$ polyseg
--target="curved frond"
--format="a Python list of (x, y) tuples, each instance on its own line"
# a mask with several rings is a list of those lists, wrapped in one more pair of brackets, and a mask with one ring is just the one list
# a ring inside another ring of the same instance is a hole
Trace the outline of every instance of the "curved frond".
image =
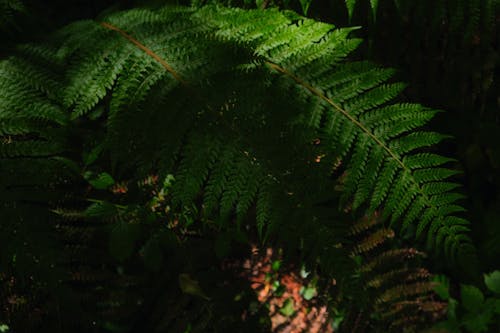
[[(360, 211), (371, 212), (378, 210), (395, 225), (405, 228), (415, 224), (416, 236), (426, 233), (429, 245), (451, 254), (472, 249), (467, 234), (467, 222), (455, 214), (461, 211), (457, 203), (462, 197), (454, 192), (456, 186), (448, 180), (458, 172), (445, 167), (453, 160), (428, 152), (428, 148), (446, 137), (419, 129), (438, 112), (417, 104), (401, 103), (396, 99), (404, 88), (403, 84), (390, 82), (393, 71), (365, 62), (346, 62), (345, 57), (359, 45), (360, 40), (348, 37), (353, 28), (337, 29), (331, 25), (304, 18), (290, 11), (249, 11), (208, 6), (199, 9), (175, 7), (155, 9), (136, 9), (107, 15), (101, 22), (85, 21), (74, 23), (55, 34), (49, 53), (32, 48), (30, 58), (13, 59), (2, 63), (0, 88), (6, 97), (1, 100), (0, 117), (21, 116), (22, 120), (14, 124), (2, 123), (0, 130), (6, 137), (16, 135), (20, 140), (1, 147), (3, 156), (28, 155), (53, 156), (65, 146), (43, 128), (30, 135), (30, 126), (40, 127), (39, 121), (56, 122), (55, 126), (70, 120), (92, 119), (94, 110), (101, 108), (106, 128), (106, 148), (110, 151), (114, 164), (124, 173), (134, 169), (139, 179), (152, 169), (162, 174), (174, 174), (176, 181), (173, 189), (174, 203), (183, 206), (203, 204), (207, 214), (220, 214), (223, 219), (235, 215), (239, 221), (255, 207), (260, 231), (270, 206), (262, 201), (272, 193), (297, 198), (322, 186), (321, 179), (332, 177), (332, 170), (342, 165), (343, 202)], [(52, 77), (52, 71), (37, 64), (53, 57), (53, 66), (64, 73), (63, 79)], [(321, 144), (316, 148), (310, 143), (319, 138)], [(21, 113), (26, 107), (35, 111)], [(375, 11), (378, 2), (371, 1)]]

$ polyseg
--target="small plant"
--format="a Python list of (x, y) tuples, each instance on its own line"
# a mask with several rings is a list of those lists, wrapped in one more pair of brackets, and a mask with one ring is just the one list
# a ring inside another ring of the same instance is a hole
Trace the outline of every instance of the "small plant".
[(500, 271), (495, 271), (489, 274), (484, 274), (484, 283), (486, 287), (486, 292), (484, 293), (477, 286), (462, 284), (460, 286), (460, 296), (458, 300), (450, 296), (449, 289), (449, 281), (444, 277), (437, 278), (439, 284), (435, 290), (442, 299), (448, 301), (448, 305), (447, 320), (435, 326), (436, 329), (445, 329), (449, 332), (468, 332), (472, 333), (489, 332), (493, 332), (499, 329), (500, 317)]

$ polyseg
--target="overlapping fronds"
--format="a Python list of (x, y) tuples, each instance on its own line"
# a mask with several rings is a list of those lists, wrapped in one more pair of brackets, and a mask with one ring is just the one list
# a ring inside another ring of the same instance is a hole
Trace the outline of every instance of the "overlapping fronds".
[(366, 303), (353, 306), (346, 322), (347, 328), (350, 332), (363, 332), (369, 329), (370, 319), (381, 322), (376, 327), (384, 327), (387, 332), (398, 332), (402, 330), (412, 332), (417, 330), (425, 320), (435, 320), (443, 315), (446, 304), (437, 300), (433, 292), (434, 285), (429, 271), (422, 267), (417, 259), (425, 254), (410, 248), (401, 248), (393, 249), (387, 239), (392, 237), (392, 231), (380, 225), (380, 218), (376, 215), (362, 218), (351, 227), (351, 235), (354, 244), (350, 246), (352, 256), (356, 256), (360, 262), (357, 272), (360, 285), (369, 296), (361, 299), (371, 299)]
[[(26, 46), (20, 48), (17, 56), (5, 61), (0, 62), (0, 91), (2, 92), (0, 100), (0, 152), (2, 180), (1, 194), (5, 191), (7, 187), (22, 186), (48, 183), (48, 179), (56, 183), (58, 174), (49, 169), (61, 170), (62, 164), (60, 158), (66, 147), (66, 136), (62, 134), (62, 126), (66, 125), (69, 118), (56, 98), (60, 88), (59, 73), (60, 64), (52, 49), (47, 46)], [(6, 200), (14, 199), (13, 193), (8, 196), (1, 196)]]
[[(2, 123), (2, 157), (31, 156), (50, 157), (61, 152), (65, 137), (48, 130), (70, 122), (74, 125), (103, 119), (106, 124), (105, 150), (110, 152), (117, 173), (135, 173), (143, 176), (152, 169), (162, 174), (172, 173), (178, 181), (173, 190), (174, 203), (185, 206), (201, 204), (202, 212), (208, 215), (216, 213), (223, 218), (235, 213), (241, 220), (255, 204), (261, 228), (270, 217), (276, 196), (298, 198), (322, 186), (324, 180), (331, 176), (333, 166), (341, 163), (344, 173), (342, 180), (344, 202), (350, 202), (353, 208), (365, 211), (383, 210), (383, 215), (404, 228), (416, 225), (416, 236), (427, 233), (428, 245), (445, 250), (448, 256), (473, 251), (466, 233), (468, 221), (454, 215), (464, 210), (455, 203), (462, 198), (453, 192), (455, 185), (444, 181), (457, 173), (442, 166), (452, 160), (422, 150), (446, 138), (442, 135), (419, 130), (437, 112), (416, 104), (391, 103), (405, 86), (388, 82), (393, 72), (365, 62), (344, 63), (344, 59), (361, 41), (347, 37), (353, 29), (336, 29), (331, 25), (305, 19), (291, 12), (226, 9), (208, 6), (201, 9), (170, 7), (155, 9), (136, 9), (103, 17), (101, 22), (81, 21), (64, 28), (53, 37), (51, 46), (32, 48), (26, 65), (22, 56), (2, 62), (2, 103), (0, 117), (21, 117), (16, 124)], [(49, 122), (40, 129), (31, 130), (42, 121)], [(54, 80), (53, 72), (63, 75)], [(310, 143), (319, 138), (320, 145)]]
[[(410, 320), (412, 310), (434, 313), (439, 306), (429, 296), (428, 271), (397, 264), (422, 253), (414, 249), (377, 250), (403, 228), (417, 236), (426, 235), (428, 246), (443, 251), (451, 258), (473, 253), (466, 220), (457, 215), (464, 210), (457, 202), (463, 197), (454, 191), (459, 186), (449, 179), (457, 173), (445, 166), (454, 160), (433, 154), (431, 147), (447, 137), (421, 129), (438, 111), (397, 100), (405, 85), (390, 81), (394, 71), (365, 62), (349, 62), (345, 59), (361, 42), (348, 37), (353, 29), (343, 29), (304, 18), (290, 11), (247, 11), (208, 6), (200, 9), (176, 7), (132, 10), (110, 14), (97, 21), (80, 21), (65, 27), (42, 44), (18, 47), (15, 56), (0, 62), (0, 219), (9, 223), (0, 237), (7, 244), (12, 233), (20, 233), (37, 223), (48, 227), (62, 215), (66, 222), (55, 224), (64, 235), (65, 252), (75, 269), (70, 269), (69, 284), (105, 284), (106, 277), (117, 278), (117, 273), (96, 274), (102, 268), (115, 269), (102, 262), (91, 268), (86, 259), (107, 256), (92, 251), (91, 241), (102, 239), (89, 225), (75, 226), (82, 216), (81, 210), (60, 209), (61, 194), (54, 189), (64, 189), (71, 173), (85, 175), (104, 169), (124, 183), (106, 184), (107, 194), (128, 194), (124, 208), (95, 201), (83, 214), (91, 219), (113, 220), (110, 251), (123, 262), (136, 248), (132, 235), (144, 221), (143, 237), (150, 232), (147, 222), (160, 208), (168, 214), (168, 227), (182, 229), (201, 220), (209, 230), (246, 229), (251, 220), (261, 237), (279, 229), (289, 242), (311, 245), (310, 251), (328, 274), (341, 266), (332, 264), (344, 249), (333, 228), (319, 229), (328, 223), (317, 209), (319, 203), (337, 201), (335, 190), (342, 189), (341, 208), (350, 207), (359, 214), (379, 212), (392, 225), (373, 231), (374, 221), (365, 221), (352, 227), (347, 237), (361, 237), (346, 253), (364, 258), (356, 274), (365, 278), (367, 288), (375, 289), (374, 311), (395, 324)], [(127, 186), (154, 184), (160, 179), (169, 182), (159, 192), (168, 198), (168, 204), (145, 207)], [(70, 195), (82, 200), (93, 188), (79, 178), (81, 187)], [(116, 295), (107, 299), (121, 298), (129, 282), (118, 280)], [(141, 251), (158, 247), (159, 240), (151, 238)], [(15, 257), (9, 252), (2, 257), (2, 263)], [(25, 254), (36, 259), (36, 248)], [(134, 215), (141, 204), (143, 215)], [(309, 236), (302, 233), (318, 226)], [(111, 309), (113, 304), (102, 304), (103, 308)], [(193, 247), (204, 240), (192, 240)]]
[(299, 120), (316, 128), (322, 139), (322, 145), (327, 157), (322, 159), (323, 163), (331, 163), (340, 157), (346, 166), (346, 176), (344, 180), (344, 198), (353, 202), (353, 209), (365, 205), (372, 211), (383, 206), (385, 216), (391, 216), (391, 222), (401, 220), (404, 227), (417, 222), (417, 236), (429, 227), (428, 242), (444, 249), (450, 255), (461, 247), (471, 247), (465, 236), (468, 222), (452, 215), (464, 210), (455, 203), (462, 197), (451, 192), (454, 184), (443, 182), (457, 172), (441, 167), (452, 160), (430, 153), (420, 153), (419, 149), (435, 144), (445, 137), (439, 134), (421, 131), (416, 129), (425, 124), (437, 111), (428, 109), (419, 105), (402, 103), (388, 104), (402, 89), (401, 84), (385, 84), (392, 72), (366, 63), (337, 64), (339, 60), (357, 46), (357, 40), (345, 39), (350, 29), (333, 30), (332, 26), (301, 19), (290, 14), (286, 16), (276, 12), (257, 17), (259, 12), (227, 11), (210, 15), (205, 12), (197, 14), (209, 18), (218, 28), (216, 33), (223, 38), (250, 44), (260, 61), (255, 66), (265, 66), (277, 75), (298, 85), (295, 97), (309, 101)]

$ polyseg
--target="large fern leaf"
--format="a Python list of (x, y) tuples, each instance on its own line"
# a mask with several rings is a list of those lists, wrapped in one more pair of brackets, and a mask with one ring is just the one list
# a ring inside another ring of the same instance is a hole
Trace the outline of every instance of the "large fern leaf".
[[(466, 233), (468, 221), (454, 215), (464, 210), (456, 203), (461, 197), (453, 192), (455, 185), (445, 180), (457, 173), (444, 167), (449, 159), (421, 150), (441, 141), (445, 136), (420, 130), (437, 112), (416, 104), (390, 102), (405, 88), (402, 84), (387, 83), (393, 72), (365, 62), (344, 62), (345, 57), (356, 48), (360, 40), (347, 38), (352, 29), (336, 29), (331, 25), (303, 18), (292, 12), (226, 9), (214, 7), (192, 8), (166, 7), (161, 9), (138, 9), (109, 15), (100, 22), (86, 21), (75, 23), (56, 34), (56, 56), (68, 65), (63, 85), (55, 94), (74, 119), (92, 118), (93, 109), (104, 107), (107, 126), (107, 146), (120, 173), (159, 169), (161, 174), (174, 173), (178, 182), (174, 189), (174, 202), (184, 206), (201, 203), (208, 213), (216, 211), (222, 216), (237, 215), (241, 218), (256, 200), (259, 225), (270, 216), (280, 216), (273, 206), (277, 195), (283, 200), (307, 200), (307, 195), (323, 185), (340, 162), (345, 175), (342, 179), (344, 202), (363, 210), (383, 209), (385, 216), (404, 227), (415, 226), (417, 236), (426, 233), (429, 245), (443, 249), (451, 258), (458, 252), (473, 250)], [(11, 96), (28, 93), (30, 87), (6, 84), (4, 89), (14, 89)], [(44, 71), (41, 67), (31, 78), (39, 83), (42, 91), (51, 81), (41, 82)], [(16, 64), (13, 60), (3, 64), (7, 72)], [(310, 143), (319, 138), (320, 145), (315, 146)], [(47, 103), (45, 96), (40, 103)]]
[[(417, 222), (417, 236), (427, 229), (428, 243), (440, 247), (444, 246), (446, 252), (451, 255), (460, 249), (467, 251), (473, 248), (465, 235), (468, 222), (452, 215), (464, 210), (455, 203), (463, 197), (450, 191), (456, 186), (443, 181), (457, 173), (441, 166), (452, 160), (437, 155), (418, 152), (423, 148), (438, 142), (445, 137), (416, 129), (429, 121), (437, 111), (414, 104), (387, 104), (402, 90), (399, 84), (384, 84), (391, 72), (366, 64), (351, 64), (349, 69), (338, 61), (355, 47), (357, 41), (345, 38), (349, 31), (340, 29), (334, 30), (332, 26), (296, 18), (292, 21), (284, 19), (285, 15), (276, 12), (260, 18), (258, 12), (226, 11), (221, 18), (218, 11), (213, 22), (217, 25), (217, 36), (251, 44), (260, 60), (258, 65), (267, 67), (277, 74), (293, 81), (311, 96), (320, 101), (310, 104), (309, 110), (303, 110), (310, 116), (308, 123), (317, 124), (317, 130), (327, 143), (326, 152), (333, 157), (342, 158), (347, 166), (344, 187), (344, 197), (353, 200), (354, 209), (365, 203), (372, 210), (383, 206), (385, 216), (391, 216), (392, 223), (400, 219), (404, 227)], [(210, 15), (203, 11), (204, 18)]]

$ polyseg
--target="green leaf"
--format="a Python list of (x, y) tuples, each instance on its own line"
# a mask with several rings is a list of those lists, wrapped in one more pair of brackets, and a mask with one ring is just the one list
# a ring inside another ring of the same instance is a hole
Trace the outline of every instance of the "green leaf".
[(96, 161), (101, 154), (104, 149), (104, 143), (100, 143), (93, 148), (88, 152), (84, 152), (83, 155), (82, 160), (83, 158), (83, 163), (87, 166), (91, 165), (92, 163)]
[(500, 271), (495, 271), (487, 275), (486, 273), (484, 276), (484, 281), (486, 285), (489, 290), (495, 293), (500, 294)]
[(285, 302), (283, 306), (279, 311), (279, 312), (285, 316), (289, 317), (294, 314), (295, 311), (294, 306), (294, 302), (292, 298), (288, 298)]
[(164, 191), (164, 195), (165, 194), (169, 193), (170, 189), (171, 189), (173, 184), (175, 180), (175, 177), (171, 174), (167, 174), (163, 182), (163, 185), (162, 190)]
[(273, 271), (277, 271), (279, 270), (281, 266), (281, 261), (279, 260), (277, 260), (273, 262), (272, 265), (272, 269)]
[(489, 332), (488, 327), (491, 323), (493, 312), (490, 310), (486, 310), (479, 313), (468, 313), (463, 317), (462, 323), (465, 327), (468, 332), (474, 333)]
[(438, 275), (432, 280), (437, 283), (435, 287), (434, 286), (434, 290), (440, 298), (444, 300), (448, 300), (450, 298), (449, 289), (449, 281), (446, 276), (442, 275)]
[(92, 176), (94, 175), (90, 172), (85, 172), (84, 177), (95, 189), (102, 190), (106, 189), (113, 185), (115, 182), (111, 175), (105, 172), (100, 173), (100, 174), (95, 177)]
[(304, 15), (307, 15), (310, 5), (312, 2), (312, 0), (300, 0), (301, 7)]
[(112, 229), (109, 242), (109, 248), (111, 255), (120, 261), (123, 261), (131, 256), (135, 248), (135, 244), (139, 236), (140, 228), (138, 224), (134, 223), (120, 222)]
[(317, 291), (315, 287), (309, 286), (304, 288), (303, 288), (302, 292), (301, 292), (304, 299), (309, 300), (310, 300), (316, 296), (317, 295)]
[(372, 10), (374, 21), (376, 18), (378, 6), (378, 0), (370, 0), (370, 2)]
[(483, 307), (485, 309), (494, 313), (500, 314), (500, 299), (491, 297), (489, 298), (487, 298)]
[(484, 296), (482, 292), (476, 287), (471, 285), (461, 285), (461, 298), (464, 308), (471, 312), (478, 312), (481, 308), (483, 304), (484, 300)]
[(118, 212), (116, 206), (108, 202), (103, 201), (101, 202), (96, 202), (92, 204), (85, 210), (84, 215), (88, 217), (95, 218), (99, 217), (100, 218), (109, 218), (115, 216)]
[(179, 285), (180, 289), (185, 293), (191, 295), (200, 297), (206, 300), (210, 300), (210, 299), (201, 288), (198, 281), (192, 278), (189, 274), (184, 273), (180, 273), (178, 277)]
[(345, 2), (348, 12), (348, 14), (349, 22), (352, 18), (353, 14), (355, 6), (356, 6), (357, 0), (345, 0)]
[(331, 324), (334, 331), (338, 331), (340, 329), (341, 325), (345, 318), (345, 316), (344, 312), (341, 312), (335, 311), (335, 313), (333, 317), (332, 324)]
[(78, 163), (68, 158), (57, 156), (59, 157), (54, 157), (53, 159), (58, 161), (62, 163), (61, 164), (65, 165), (67, 168), (76, 174), (80, 174), (81, 173), (81, 169)]
[(447, 312), (448, 320), (455, 321), (457, 320), (457, 316), (456, 314), (458, 305), (458, 301), (455, 299), (450, 297), (448, 301), (448, 307)]
[(493, 309), (496, 314), (500, 315), (500, 299), (495, 299), (494, 306), (493, 304)]

